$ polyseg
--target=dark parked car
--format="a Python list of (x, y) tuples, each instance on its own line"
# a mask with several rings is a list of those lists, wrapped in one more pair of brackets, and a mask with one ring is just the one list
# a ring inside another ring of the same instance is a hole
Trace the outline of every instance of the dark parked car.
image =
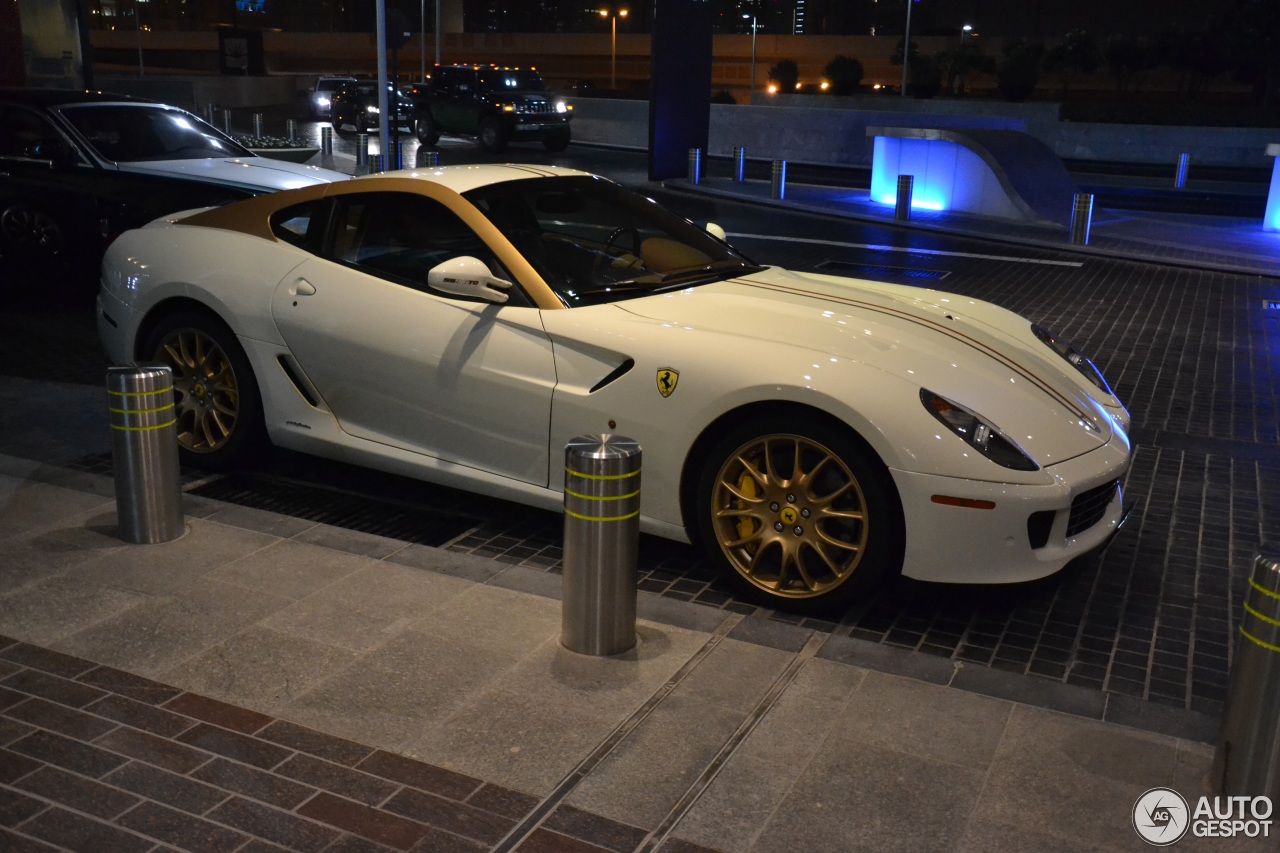
[[(336, 130), (341, 130), (346, 126), (351, 126), (360, 134), (379, 128), (378, 81), (365, 80), (346, 83), (334, 93), (331, 99), (331, 123)], [(407, 129), (411, 126), (413, 103), (404, 93), (392, 84), (388, 83), (388, 108), (398, 106), (395, 111), (398, 125)]]
[(281, 189), (348, 179), (339, 172), (259, 157), (188, 112), (150, 101), (96, 92), (32, 89), (0, 89), (0, 256), (45, 265), (96, 267), (106, 246), (118, 234), (171, 212), (223, 203)]
[(436, 65), (428, 83), (416, 87), (411, 93), (415, 103), (414, 132), (421, 143), (435, 145), (441, 133), (475, 136), (482, 148), (492, 153), (501, 152), (512, 139), (539, 140), (550, 151), (561, 151), (570, 143), (572, 108), (565, 100), (550, 93), (536, 69), (505, 68), (489, 65)]

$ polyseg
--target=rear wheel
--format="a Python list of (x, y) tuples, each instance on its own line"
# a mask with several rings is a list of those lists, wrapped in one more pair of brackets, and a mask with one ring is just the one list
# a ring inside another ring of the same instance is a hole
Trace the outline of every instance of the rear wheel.
[(882, 463), (862, 441), (843, 428), (821, 422), (798, 424), (795, 418), (763, 417), (748, 421), (723, 436), (709, 452), (697, 489), (697, 533), (708, 553), (727, 570), (728, 577), (742, 590), (770, 607), (813, 612), (845, 607), (900, 569), (903, 551), (901, 510), (892, 481)]
[(38, 261), (46, 261), (64, 256), (67, 249), (63, 228), (53, 216), (40, 208), (23, 202), (14, 202), (0, 212), (0, 235), (9, 251), (21, 257)]
[(499, 119), (493, 116), (489, 116), (481, 120), (478, 130), (478, 140), (480, 145), (487, 153), (499, 153), (506, 148), (508, 141), (507, 129)]
[(151, 331), (141, 351), (153, 360), (167, 365), (172, 369), (180, 455), (185, 463), (212, 469), (225, 469), (250, 456), (263, 443), (263, 420), (260, 396), (251, 367), (233, 332), (220, 320), (210, 314), (192, 311), (174, 314), (164, 319)]

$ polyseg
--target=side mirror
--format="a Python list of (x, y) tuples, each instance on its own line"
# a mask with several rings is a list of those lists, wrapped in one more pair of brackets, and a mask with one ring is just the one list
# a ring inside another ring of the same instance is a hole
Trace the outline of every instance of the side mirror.
[(708, 233), (722, 241), (727, 242), (726, 233), (722, 227), (713, 222), (708, 222), (705, 229)]
[(500, 304), (508, 302), (508, 296), (505, 291), (511, 287), (511, 282), (496, 278), (482, 261), (470, 256), (463, 256), (441, 263), (429, 271), (427, 282), (430, 287), (444, 293), (487, 302)]
[(47, 140), (39, 143), (31, 148), (30, 153), (33, 159), (47, 160), (53, 168), (65, 169), (74, 167), (78, 161), (76, 151), (69, 143), (59, 140)]

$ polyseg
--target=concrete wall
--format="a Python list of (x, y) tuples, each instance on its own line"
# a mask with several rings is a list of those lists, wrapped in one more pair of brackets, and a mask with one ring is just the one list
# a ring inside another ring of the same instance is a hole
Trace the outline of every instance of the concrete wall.
[[(911, 99), (869, 98), (864, 101), (878, 109), (833, 109), (835, 99), (815, 97), (813, 107), (777, 106), (711, 105), (710, 155), (730, 155), (735, 146), (746, 146), (748, 158), (870, 166), (873, 141), (866, 137), (866, 126), (957, 127), (1022, 130), (1045, 143), (1061, 158), (1122, 162), (1175, 164), (1180, 153), (1189, 153), (1193, 164), (1270, 169), (1272, 160), (1264, 154), (1267, 143), (1280, 142), (1280, 129), (1236, 128), (1197, 128), (1057, 122), (1055, 105), (1015, 105), (978, 101), (915, 101)], [(640, 148), (647, 146), (648, 102), (575, 98), (574, 134), (577, 140)], [(785, 103), (807, 100), (795, 97)]]

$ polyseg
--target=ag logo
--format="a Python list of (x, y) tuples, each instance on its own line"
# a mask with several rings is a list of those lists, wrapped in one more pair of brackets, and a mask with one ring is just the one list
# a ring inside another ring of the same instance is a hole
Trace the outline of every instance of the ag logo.
[(1180, 840), (1188, 831), (1190, 814), (1186, 800), (1177, 792), (1168, 788), (1159, 787), (1148, 790), (1138, 799), (1133, 808), (1132, 821), (1134, 829), (1143, 840), (1155, 846), (1168, 846)]
[(674, 392), (679, 378), (679, 372), (671, 368), (661, 368), (657, 370), (656, 380), (658, 390), (662, 397), (667, 398)]

